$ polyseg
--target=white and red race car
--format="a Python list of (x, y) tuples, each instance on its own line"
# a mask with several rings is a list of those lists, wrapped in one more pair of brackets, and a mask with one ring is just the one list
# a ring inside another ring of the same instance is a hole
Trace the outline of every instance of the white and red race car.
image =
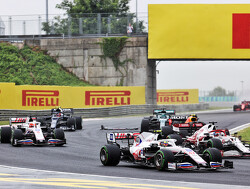
[[(107, 144), (102, 147), (100, 151), (100, 159), (103, 165), (108, 166), (116, 166), (121, 161), (122, 161), (140, 164), (145, 166), (149, 166), (156, 167), (157, 170), (183, 170), (206, 169), (210, 169), (214, 170), (222, 168), (233, 168), (233, 162), (229, 161), (225, 161), (223, 166), (222, 162), (222, 158), (221, 154), (219, 150), (215, 148), (209, 148), (204, 151), (202, 156), (199, 155), (191, 149), (175, 145), (175, 139), (161, 139), (161, 135), (153, 133), (147, 132), (140, 133), (107, 133)], [(126, 146), (122, 146), (125, 142)], [(121, 141), (120, 143), (117, 141)]]
[(40, 122), (37, 122), (35, 117), (19, 117), (17, 118), (10, 118), (10, 126), (6, 127), (1, 127), (0, 133), (1, 137), (1, 142), (4, 143), (10, 143), (14, 146), (31, 145), (37, 145), (52, 144), (57, 146), (61, 146), (67, 143), (65, 137), (64, 132), (62, 129), (58, 128), (52, 130), (50, 127), (41, 127)]
[(232, 156), (238, 156), (243, 157), (243, 156), (247, 157), (248, 155), (250, 158), (250, 149), (248, 144), (244, 143), (236, 136), (230, 136), (229, 130), (225, 129), (217, 129), (217, 127), (213, 124), (216, 122), (212, 122), (209, 124), (207, 124), (194, 133), (192, 136), (188, 137), (184, 143), (184, 146), (190, 147), (200, 153), (206, 148), (211, 147), (217, 148), (222, 151), (221, 152), (223, 156), (223, 157)]

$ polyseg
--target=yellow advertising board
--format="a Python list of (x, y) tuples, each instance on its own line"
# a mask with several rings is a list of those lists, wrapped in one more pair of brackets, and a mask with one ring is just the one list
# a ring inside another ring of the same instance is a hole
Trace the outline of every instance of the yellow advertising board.
[(250, 4), (152, 4), (148, 6), (149, 26), (148, 59), (216, 59), (250, 59), (250, 31), (249, 27), (250, 17)]
[(145, 87), (80, 87), (58, 86), (48, 86), (26, 85), (17, 85), (17, 86), (13, 83), (0, 83), (0, 109), (7, 109), (30, 110), (37, 110), (50, 109), (55, 107), (60, 106), (64, 108), (86, 108), (107, 107), (127, 105), (140, 105), (145, 104)]
[(199, 103), (199, 94), (198, 89), (172, 89), (170, 90), (157, 90), (157, 103), (158, 105), (175, 104), (194, 104)]

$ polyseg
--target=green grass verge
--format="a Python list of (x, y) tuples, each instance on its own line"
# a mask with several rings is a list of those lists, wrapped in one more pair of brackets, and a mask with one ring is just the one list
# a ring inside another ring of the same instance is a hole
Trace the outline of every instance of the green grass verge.
[(0, 125), (9, 125), (9, 121), (0, 121)]
[(48, 55), (47, 52), (37, 47), (29, 48), (31, 47), (25, 46), (24, 48), (20, 49), (8, 43), (2, 42), (0, 44), (0, 82), (12, 82), (18, 85), (47, 85), (70, 86), (89, 86), (91, 85), (81, 80), (73, 74), (69, 72), (64, 68), (56, 62), (56, 60)]
[(238, 132), (238, 136), (242, 136), (242, 141), (250, 141), (250, 127), (247, 128), (242, 130)]

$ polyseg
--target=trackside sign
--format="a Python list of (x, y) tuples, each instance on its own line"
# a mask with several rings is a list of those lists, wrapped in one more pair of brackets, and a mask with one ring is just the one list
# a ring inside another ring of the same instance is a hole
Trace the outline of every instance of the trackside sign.
[(127, 91), (86, 91), (85, 94), (85, 105), (91, 106), (89, 105), (95, 106), (95, 105), (99, 106), (100, 105), (104, 106), (106, 105), (111, 106), (130, 105), (131, 91), (129, 90), (125, 90)]
[(241, 59), (250, 59), (250, 31), (249, 27), (250, 17), (250, 4), (151, 4), (148, 8), (149, 31), (148, 34), (148, 59), (194, 59), (225, 60), (230, 59), (234, 60)]
[(194, 104), (199, 103), (198, 90), (199, 89), (176, 89), (174, 90), (157, 90), (157, 104), (161, 105), (166, 104)]
[(59, 91), (57, 90), (22, 90), (22, 106), (48, 106), (46, 107), (53, 106), (59, 106)]
[(145, 87), (77, 87), (55, 86), (45, 86), (19, 85), (17, 86), (13, 83), (0, 83), (0, 109), (35, 110), (51, 109), (57, 106), (75, 108), (82, 108), (105, 107), (117, 106), (130, 105), (140, 105), (145, 104)]

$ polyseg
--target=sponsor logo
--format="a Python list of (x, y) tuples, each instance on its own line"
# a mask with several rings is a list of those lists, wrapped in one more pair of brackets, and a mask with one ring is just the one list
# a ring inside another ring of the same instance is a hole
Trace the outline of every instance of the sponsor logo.
[(96, 105), (109, 105), (113, 106), (120, 105), (130, 105), (130, 98), (131, 92), (129, 91), (86, 91), (85, 94), (85, 105), (91, 106)]
[(157, 102), (166, 102), (166, 103), (187, 102), (189, 101), (189, 92), (157, 92)]
[(232, 48), (235, 49), (250, 49), (250, 33), (249, 29), (250, 15), (249, 13), (235, 13), (232, 15), (233, 23), (233, 32), (232, 40), (233, 38)]
[(22, 90), (22, 106), (59, 106), (59, 91), (55, 90)]

